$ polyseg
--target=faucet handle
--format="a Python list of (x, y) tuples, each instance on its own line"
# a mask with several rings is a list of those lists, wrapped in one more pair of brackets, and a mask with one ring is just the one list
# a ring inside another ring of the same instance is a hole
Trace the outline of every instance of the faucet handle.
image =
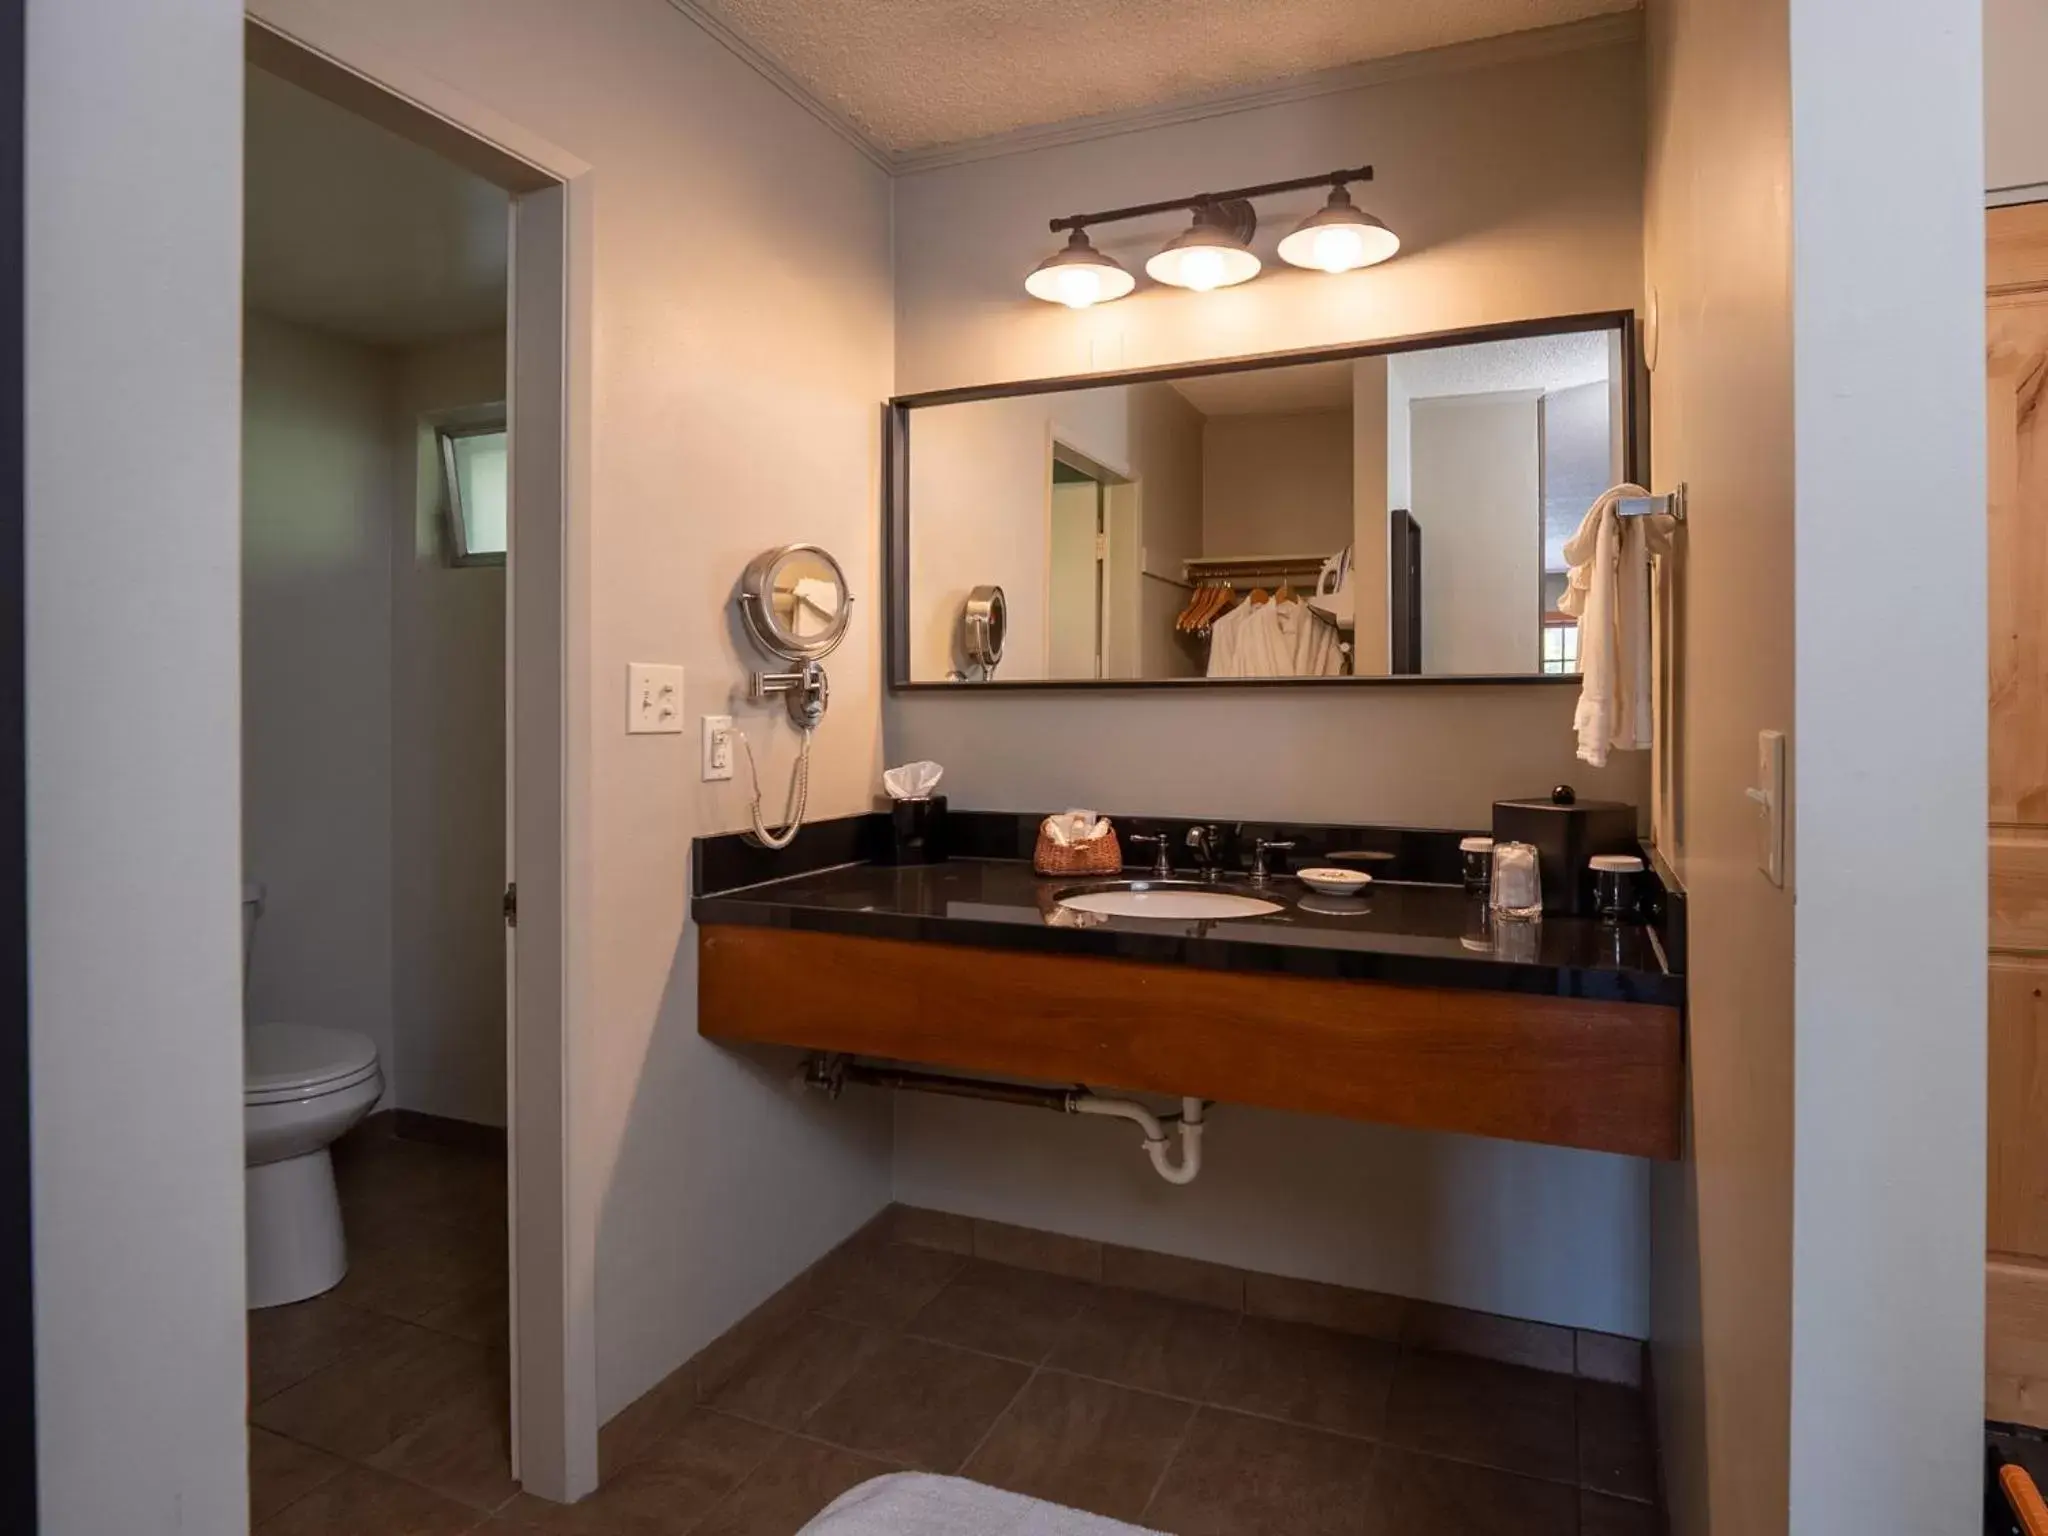
[(1282, 852), (1292, 850), (1297, 846), (1295, 840), (1278, 840), (1255, 836), (1252, 878), (1255, 883), (1262, 883), (1269, 879), (1267, 855), (1272, 852)]
[(1170, 840), (1163, 834), (1132, 833), (1126, 836), (1125, 841), (1131, 843), (1147, 843), (1156, 845), (1157, 851), (1153, 864), (1152, 872), (1155, 878), (1168, 878), (1174, 873), (1170, 858)]

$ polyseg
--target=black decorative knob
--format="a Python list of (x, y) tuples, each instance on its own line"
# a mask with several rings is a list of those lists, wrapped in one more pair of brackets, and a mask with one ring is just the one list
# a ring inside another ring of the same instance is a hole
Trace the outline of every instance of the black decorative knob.
[(1551, 803), (1558, 806), (1569, 806), (1576, 803), (1576, 792), (1570, 784), (1559, 784), (1553, 788), (1550, 795)]

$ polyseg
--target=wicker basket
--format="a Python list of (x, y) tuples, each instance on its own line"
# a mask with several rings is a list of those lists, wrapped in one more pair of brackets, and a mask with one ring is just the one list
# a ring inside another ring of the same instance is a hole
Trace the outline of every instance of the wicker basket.
[(1035, 871), (1041, 875), (1062, 876), (1114, 874), (1123, 869), (1123, 855), (1119, 841), (1113, 828), (1103, 837), (1082, 844), (1062, 845), (1052, 840), (1041, 827), (1036, 842), (1033, 861)]

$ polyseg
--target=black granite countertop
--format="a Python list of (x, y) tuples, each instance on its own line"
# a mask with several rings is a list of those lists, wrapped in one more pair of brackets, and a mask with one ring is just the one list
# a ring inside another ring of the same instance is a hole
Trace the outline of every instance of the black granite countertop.
[(1455, 886), (1378, 880), (1364, 897), (1322, 898), (1285, 874), (1258, 892), (1228, 878), (1215, 888), (1259, 895), (1282, 905), (1278, 914), (1242, 919), (1181, 921), (1074, 914), (1058, 908), (1059, 894), (1100, 880), (1038, 877), (1025, 861), (959, 858), (923, 867), (854, 863), (695, 897), (693, 914), (704, 925), (744, 925), (1322, 978), (1465, 988), (1675, 1006), (1684, 1004), (1684, 978), (1674, 973), (1653, 927), (1556, 916), (1531, 924), (1493, 922), (1481, 902)]

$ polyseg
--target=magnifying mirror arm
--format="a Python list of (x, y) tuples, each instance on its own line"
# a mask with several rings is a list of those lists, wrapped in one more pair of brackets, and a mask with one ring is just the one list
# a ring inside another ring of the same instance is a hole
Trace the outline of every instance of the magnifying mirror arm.
[(749, 699), (757, 704), (778, 695), (784, 696), (792, 721), (801, 728), (815, 729), (825, 714), (829, 701), (829, 681), (822, 664), (811, 660), (795, 671), (751, 674)]

